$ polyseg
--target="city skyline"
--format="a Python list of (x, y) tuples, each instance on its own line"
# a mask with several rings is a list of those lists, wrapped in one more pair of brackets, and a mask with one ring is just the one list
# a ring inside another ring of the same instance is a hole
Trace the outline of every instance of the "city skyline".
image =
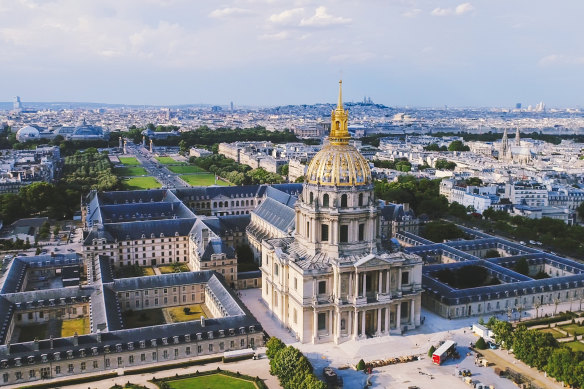
[(0, 38), (4, 69), (0, 81), (4, 88), (0, 100), (9, 101), (18, 94), (25, 101), (64, 101), (154, 105), (207, 104), (262, 106), (335, 102), (328, 86), (340, 77), (346, 80), (345, 97), (347, 101), (361, 101), (365, 95), (377, 103), (390, 106), (441, 107), (445, 105), (458, 107), (481, 106), (513, 107), (519, 101), (526, 107), (544, 101), (548, 107), (582, 107), (579, 92), (584, 83), (581, 72), (584, 61), (581, 43), (572, 38), (584, 32), (577, 20), (584, 6), (574, 1), (563, 3), (561, 8), (551, 3), (519, 1), (512, 3), (476, 1), (370, 1), (358, 7), (347, 1), (336, 2), (235, 0), (222, 3), (204, 2), (193, 6), (190, 2), (178, 0), (116, 3), (107, 1), (78, 3), (70, 0), (43, 1), (0, 2)]

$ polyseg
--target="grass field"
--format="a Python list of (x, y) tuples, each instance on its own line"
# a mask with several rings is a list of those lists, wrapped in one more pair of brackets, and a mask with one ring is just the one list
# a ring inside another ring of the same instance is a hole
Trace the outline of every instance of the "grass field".
[[(215, 176), (211, 172), (207, 174), (182, 175), (179, 177), (189, 184), (193, 186), (206, 186), (215, 185)], [(229, 186), (229, 183), (217, 179), (217, 185), (224, 186)]]
[(249, 381), (237, 378), (226, 376), (218, 373), (216, 374), (208, 375), (183, 379), (168, 381), (166, 381), (171, 389), (189, 389), (194, 388), (217, 389), (254, 389), (256, 388), (255, 384)]
[(171, 171), (178, 174), (203, 173), (206, 171), (201, 168), (197, 166), (191, 165), (178, 165), (176, 166), (168, 166), (167, 168)]
[(154, 157), (159, 162), (163, 164), (179, 164), (182, 163), (177, 161), (171, 157), (165, 156)]
[[(183, 306), (166, 308), (172, 319), (174, 323), (201, 319), (199, 318), (204, 315), (207, 318), (211, 317), (205, 307), (201, 304), (195, 304)], [(184, 308), (190, 308), (190, 313), (185, 315)]]
[(36, 338), (41, 339), (46, 339), (47, 330), (47, 326), (46, 322), (41, 324), (29, 325), (20, 327), (20, 332), (18, 342), (25, 342), (32, 341)]
[(162, 274), (174, 273), (183, 272), (189, 272), (190, 270), (186, 264), (181, 264), (177, 265), (168, 265), (158, 266), (158, 268)]
[(556, 339), (558, 339), (566, 337), (564, 334), (559, 332), (552, 328), (542, 328), (544, 329), (539, 329), (537, 330), (543, 333), (550, 333)]
[(151, 276), (155, 275), (155, 273), (152, 267), (143, 267), (143, 275), (146, 276)]
[(565, 325), (558, 327), (561, 329), (568, 332), (572, 337), (576, 331), (576, 335), (580, 335), (584, 334), (584, 326), (580, 326), (576, 324), (567, 324), (569, 325)]
[(89, 317), (82, 317), (84, 318), (72, 319), (63, 321), (61, 327), (61, 337), (65, 337), (72, 336), (77, 332), (78, 335), (82, 335), (90, 333), (90, 322)]
[(571, 348), (573, 352), (579, 351), (583, 351), (584, 353), (584, 344), (578, 341), (573, 341), (571, 342), (561, 343)]
[(122, 312), (122, 317), (124, 325), (124, 328), (138, 328), (147, 326), (160, 325), (166, 323), (164, 317), (163, 312), (161, 308), (157, 308), (155, 309), (150, 309), (138, 311), (130, 311)]
[(162, 186), (154, 177), (146, 176), (148, 177), (136, 177), (123, 180), (123, 184), (126, 190), (139, 190), (159, 188)]
[(119, 176), (139, 176), (146, 175), (148, 174), (146, 170), (144, 168), (140, 167), (135, 167), (129, 166), (131, 167), (127, 167), (117, 168), (115, 169), (115, 173)]
[(140, 162), (134, 157), (119, 157), (120, 162), (125, 165), (135, 166), (140, 165)]

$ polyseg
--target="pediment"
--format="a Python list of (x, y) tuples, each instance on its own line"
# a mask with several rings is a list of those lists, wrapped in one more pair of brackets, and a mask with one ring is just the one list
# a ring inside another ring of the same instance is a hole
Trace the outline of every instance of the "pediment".
[(388, 261), (373, 254), (369, 254), (361, 259), (354, 263), (354, 267), (359, 268), (368, 268), (375, 267), (386, 266), (390, 264), (390, 261)]

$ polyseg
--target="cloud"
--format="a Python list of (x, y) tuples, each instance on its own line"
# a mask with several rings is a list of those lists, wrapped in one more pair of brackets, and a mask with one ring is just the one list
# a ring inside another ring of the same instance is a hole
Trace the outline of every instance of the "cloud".
[(287, 24), (295, 21), (298, 17), (304, 13), (304, 8), (295, 8), (293, 9), (286, 10), (276, 14), (274, 14), (269, 17), (269, 21), (274, 23), (283, 24)]
[(463, 3), (459, 5), (455, 8), (455, 14), (460, 15), (462, 15), (469, 12), (473, 10), (474, 8), (471, 4), (467, 2), (468, 3)]
[(538, 65), (545, 67), (549, 66), (560, 65), (584, 65), (584, 56), (565, 55), (559, 54), (551, 54), (541, 58), (538, 62)]
[(339, 25), (351, 23), (351, 19), (338, 16), (333, 16), (327, 13), (326, 7), (322, 6), (316, 9), (314, 15), (308, 18), (303, 18), (300, 22), (300, 26), (309, 26), (322, 27), (334, 25)]
[(232, 7), (225, 7), (225, 8), (213, 10), (209, 15), (209, 16), (213, 18), (220, 18), (232, 16), (243, 15), (251, 13), (251, 11), (247, 9), (238, 8)]
[(284, 40), (290, 38), (290, 33), (287, 31), (279, 31), (281, 32), (270, 34), (264, 34), (259, 36), (260, 41), (261, 40), (270, 40), (275, 41)]
[(417, 8), (416, 8), (409, 10), (403, 13), (402, 12), (402, 16), (411, 18), (416, 16), (421, 13), (421, 9)]
[(460, 4), (454, 8), (436, 8), (431, 11), (431, 15), (436, 16), (463, 15), (475, 9), (474, 8), (471, 3), (468, 2)]

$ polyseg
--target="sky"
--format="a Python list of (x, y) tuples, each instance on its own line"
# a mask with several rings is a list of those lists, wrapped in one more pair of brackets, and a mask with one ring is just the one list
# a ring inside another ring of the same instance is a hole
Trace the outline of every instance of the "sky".
[(307, 104), (336, 101), (338, 79), (342, 77), (345, 101), (360, 101), (367, 95), (375, 102), (392, 106), (431, 107), (456, 106), (509, 107), (520, 101), (525, 106), (544, 101), (548, 107), (584, 107), (584, 0), (456, 0), (289, 0), (0, 0), (0, 101), (9, 101), (17, 94), (25, 101), (66, 101), (166, 105), (199, 103), (271, 106), (289, 104)]

